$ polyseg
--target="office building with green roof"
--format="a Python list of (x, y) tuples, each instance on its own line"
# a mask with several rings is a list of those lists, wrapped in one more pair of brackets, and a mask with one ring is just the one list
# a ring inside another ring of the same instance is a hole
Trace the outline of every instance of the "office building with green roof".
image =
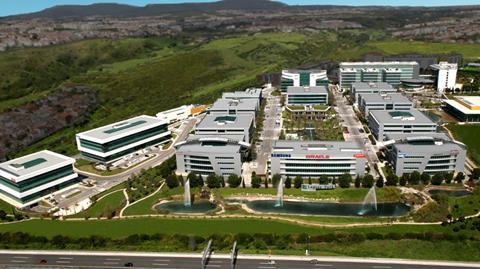
[(327, 70), (305, 69), (306, 70), (300, 69), (290, 69), (288, 70), (282, 70), (281, 83), (280, 87), (282, 92), (286, 92), (289, 86), (296, 86), (294, 87), (305, 86), (311, 87), (318, 86), (323, 86), (328, 87), (329, 81), (327, 75)]
[(73, 169), (74, 159), (46, 150), (1, 163), (0, 166), (0, 198), (5, 201), (17, 207), (23, 208), (35, 204), (45, 196), (77, 182), (78, 182), (78, 176)]
[(85, 158), (107, 164), (115, 161), (125, 156), (144, 149), (150, 146), (166, 143), (171, 138), (171, 133), (168, 129), (168, 125), (166, 121), (150, 116), (143, 115), (120, 122), (115, 123), (77, 134), (76, 136), (77, 148)]

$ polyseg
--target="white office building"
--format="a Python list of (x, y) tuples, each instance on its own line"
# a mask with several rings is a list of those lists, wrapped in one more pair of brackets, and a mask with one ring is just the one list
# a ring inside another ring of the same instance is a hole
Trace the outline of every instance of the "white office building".
[(222, 99), (231, 99), (235, 100), (248, 99), (252, 99), (261, 100), (262, 98), (262, 89), (258, 88), (249, 88), (244, 91), (224, 92), (222, 95)]
[(56, 191), (78, 182), (78, 176), (73, 169), (74, 159), (46, 150), (44, 150), (2, 163), (0, 165), (0, 198), (5, 201), (17, 207), (23, 208), (36, 203), (44, 197)]
[(252, 137), (254, 130), (254, 119), (253, 115), (249, 114), (232, 115), (218, 114), (208, 114), (195, 128), (195, 135), (241, 135), (245, 142), (249, 142)]
[(150, 116), (143, 115), (123, 121), (104, 126), (91, 130), (77, 134), (76, 139), (78, 149), (85, 158), (104, 163), (110, 163), (123, 157), (150, 146), (166, 143), (171, 138), (171, 133), (168, 129), (168, 125), (166, 121)]
[(387, 93), (383, 94), (377, 93), (370, 93), (366, 94), (360, 94), (358, 102), (359, 102), (359, 109), (367, 119), (370, 111), (377, 110), (409, 110), (413, 108), (413, 104), (407, 97), (400, 93)]
[(354, 82), (356, 83), (352, 83), (351, 90), (351, 94), (354, 100), (353, 101), (355, 105), (359, 105), (358, 99), (360, 94), (371, 94), (375, 93), (377, 94), (394, 93), (398, 91), (389, 84), (384, 82), (379, 82), (375, 83), (371, 82), (367, 83), (368, 82)]
[(183, 106), (160, 112), (156, 114), (156, 117), (161, 120), (165, 121), (170, 124), (175, 122), (180, 121), (187, 119), (192, 115), (191, 111), (193, 107), (193, 105), (183, 105)]
[(273, 148), (270, 160), (270, 169), (271, 175), (278, 174), (284, 177), (290, 177), (301, 176), (305, 178), (317, 178), (323, 175), (331, 177), (337, 177), (347, 173), (353, 176), (363, 176), (365, 172), (366, 157), (362, 149), (355, 142), (333, 141), (287, 141), (279, 140), (273, 142)]
[(208, 114), (235, 115), (245, 115), (247, 114), (255, 116), (260, 107), (260, 100), (256, 99), (239, 99), (241, 100), (233, 99), (217, 99), (208, 111)]
[(287, 94), (286, 101), (287, 105), (326, 105), (328, 102), (328, 92), (325, 86), (316, 86), (308, 87), (310, 86), (302, 87), (289, 86), (287, 89)]
[(434, 84), (439, 92), (442, 92), (447, 89), (453, 89), (455, 88), (458, 66), (456, 63), (440, 62), (441, 63), (431, 65), (430, 67), (435, 73), (434, 78), (435, 76), (435, 80)]
[(396, 134), (428, 134), (436, 132), (437, 128), (437, 124), (421, 112), (415, 109), (411, 109), (407, 111), (375, 110), (369, 112), (368, 124), (373, 136), (380, 142), (386, 141), (387, 135)]
[(341, 89), (350, 89), (353, 83), (358, 82), (375, 82), (373, 83), (384, 82), (393, 85), (399, 85), (402, 80), (408, 79), (417, 78), (419, 73), (419, 65), (416, 61), (404, 62), (392, 61), (394, 62), (341, 62), (339, 66), (339, 81)]
[(293, 86), (297, 87), (302, 86), (307, 86), (311, 87), (316, 86), (323, 86), (328, 87), (329, 81), (327, 75), (327, 71), (325, 70), (311, 69), (313, 70), (293, 69), (287, 70), (282, 70), (281, 83), (281, 91), (285, 92), (289, 86)]
[(452, 141), (445, 133), (432, 133), (424, 135), (404, 134), (388, 135), (388, 139), (393, 142), (387, 146), (387, 158), (392, 166), (395, 173), (398, 177), (404, 174), (409, 174), (415, 171), (421, 173), (425, 172), (430, 174), (441, 173), (453, 173), (464, 172), (464, 166), (466, 155), (466, 146), (458, 141)]
[(249, 150), (250, 144), (244, 141), (243, 135), (190, 135), (188, 139), (175, 145), (176, 153), (177, 173), (185, 176), (191, 172), (205, 177), (211, 174), (220, 175), (226, 177), (232, 174), (242, 176), (242, 165), (245, 160)]

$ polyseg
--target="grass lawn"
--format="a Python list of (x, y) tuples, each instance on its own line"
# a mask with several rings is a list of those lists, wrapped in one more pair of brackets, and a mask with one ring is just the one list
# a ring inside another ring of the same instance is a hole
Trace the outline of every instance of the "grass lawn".
[[(224, 234), (241, 233), (264, 233), (287, 234), (309, 233), (310, 234), (323, 234), (338, 231), (366, 233), (373, 232), (385, 234), (393, 232), (399, 233), (420, 232), (450, 232), (451, 229), (437, 225), (401, 225), (370, 227), (352, 228), (332, 228), (314, 227), (280, 221), (266, 219), (235, 218), (215, 219), (149, 218), (134, 218), (136, 219), (116, 220), (81, 220), (77, 221), (35, 220), (12, 224), (4, 224), (0, 225), (0, 232), (13, 232), (20, 231), (37, 235), (41, 235), (49, 237), (60, 234), (74, 237), (80, 237), (94, 235), (101, 235), (114, 238), (119, 238), (134, 234), (152, 234), (156, 233), (175, 234), (177, 233), (191, 235), (210, 235), (218, 233)], [(470, 234), (470, 231), (462, 231), (462, 233)]]
[(166, 198), (172, 195), (177, 195), (182, 193), (183, 192), (183, 188), (168, 189), (168, 188), (169, 187), (165, 186), (161, 190), (154, 195), (148, 198), (130, 206), (124, 211), (124, 215), (128, 216), (129, 215), (137, 215), (156, 214), (157, 212), (156, 211), (152, 209), (153, 204), (157, 202), (159, 199)]
[[(299, 189), (290, 188), (292, 189), (284, 189), (284, 196), (290, 196), (303, 197), (315, 199), (327, 199), (338, 200), (344, 202), (362, 202), (368, 191), (366, 188), (351, 188), (345, 189), (339, 188), (332, 190), (324, 190), (313, 192), (304, 192)], [(257, 189), (251, 188), (223, 188), (215, 190), (215, 192), (225, 197), (252, 194), (276, 195), (277, 190), (274, 188), (267, 188), (269, 189), (261, 188)], [(394, 187), (376, 188), (377, 198), (380, 201), (398, 201), (400, 197), (399, 190)]]
[(12, 214), (12, 210), (13, 211), (15, 207), (8, 203), (2, 200), (0, 200), (0, 210), (2, 210), (6, 212), (8, 214)]
[(100, 200), (96, 202), (88, 209), (71, 217), (80, 218), (86, 217), (93, 218), (100, 216), (107, 210), (114, 210), (119, 208), (125, 201), (125, 197), (122, 191), (120, 190), (115, 192), (111, 192), (106, 196)]
[(458, 140), (466, 144), (468, 149), (467, 152), (468, 156), (475, 162), (480, 165), (480, 140), (478, 139), (478, 135), (480, 132), (480, 124), (468, 124), (464, 125), (452, 124), (448, 124), (448, 128), (453, 134), (456, 140)]
[(453, 217), (457, 218), (461, 216), (467, 216), (477, 214), (480, 210), (480, 189), (476, 188), (478, 189), (471, 195), (462, 197), (449, 197), (449, 203), (450, 211)]

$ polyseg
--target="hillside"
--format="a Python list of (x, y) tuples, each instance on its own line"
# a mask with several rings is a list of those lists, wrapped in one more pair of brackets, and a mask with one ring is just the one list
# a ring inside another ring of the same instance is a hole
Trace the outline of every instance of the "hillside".
[(102, 16), (125, 17), (152, 16), (156, 16), (169, 13), (190, 13), (213, 12), (221, 10), (241, 10), (248, 11), (263, 10), (265, 11), (280, 10), (288, 7), (288, 5), (278, 2), (267, 0), (222, 0), (216, 2), (194, 3), (164, 4), (150, 4), (143, 7), (111, 3), (103, 3), (87, 5), (64, 5), (56, 6), (37, 12), (12, 16), (4, 17), (4, 19), (19, 19), (48, 18), (55, 19), (73, 17)]

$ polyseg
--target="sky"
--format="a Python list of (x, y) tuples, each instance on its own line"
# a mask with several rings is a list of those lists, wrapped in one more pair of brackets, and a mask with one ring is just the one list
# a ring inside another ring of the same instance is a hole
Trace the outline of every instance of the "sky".
[[(147, 4), (162, 3), (200, 2), (209, 2), (209, 0), (106, 0), (108, 1), (102, 0), (0, 0), (0, 16), (5, 16), (39, 11), (43, 9), (57, 5), (73, 4), (84, 5), (103, 2), (110, 3), (114, 2), (139, 6), (143, 6)], [(377, 5), (408, 6), (436, 6), (459, 5), (480, 5), (480, 0), (278, 0), (287, 4), (296, 5), (326, 4), (333, 5), (353, 5), (357, 6), (362, 5)]]

